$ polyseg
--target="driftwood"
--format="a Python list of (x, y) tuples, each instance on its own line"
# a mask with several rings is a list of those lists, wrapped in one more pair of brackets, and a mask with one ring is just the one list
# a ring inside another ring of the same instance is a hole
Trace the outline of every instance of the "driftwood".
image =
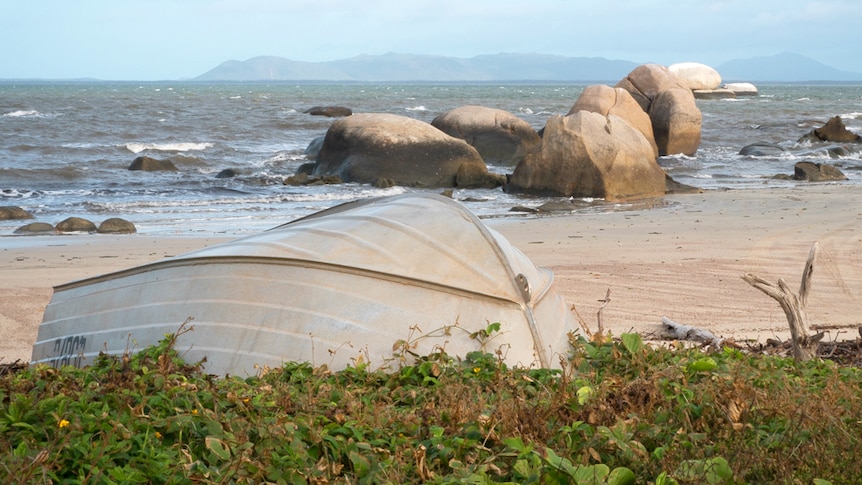
[(707, 330), (683, 324), (676, 322), (665, 316), (661, 320), (668, 337), (678, 340), (693, 341), (709, 345), (720, 349), (726, 341), (722, 338), (718, 337), (711, 332)]
[(783, 279), (779, 278), (777, 284), (771, 283), (760, 277), (747, 273), (742, 278), (751, 285), (777, 301), (785, 313), (790, 328), (792, 349), (793, 356), (799, 360), (807, 360), (816, 356), (818, 344), (825, 334), (821, 332), (813, 336), (809, 335), (807, 317), (805, 308), (811, 284), (818, 244), (816, 241), (812, 246), (804, 269), (798, 295), (792, 291)]

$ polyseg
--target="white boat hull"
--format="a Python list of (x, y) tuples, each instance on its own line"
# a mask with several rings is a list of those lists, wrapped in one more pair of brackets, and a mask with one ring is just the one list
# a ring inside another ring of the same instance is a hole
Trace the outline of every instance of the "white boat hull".
[[(45, 314), (33, 352), (33, 363), (85, 366), (102, 352), (119, 355), (154, 345), (190, 318), (194, 329), (179, 336), (175, 347), (187, 362), (205, 361), (204, 369), (212, 374), (253, 375), (266, 367), (277, 367), (290, 360), (340, 369), (361, 361), (375, 368), (395, 368), (411, 355), (395, 342), (405, 342), (414, 355), (426, 355), (441, 349), (458, 358), (473, 350), (498, 351), (511, 366), (555, 367), (568, 350), (567, 334), (575, 328), (565, 302), (553, 289), (551, 272), (535, 267), (523, 255), (479, 222), (479, 229), (492, 251), (449, 246), (478, 222), (472, 214), (465, 229), (450, 213), (444, 226), (454, 227), (455, 235), (436, 239), (437, 227), (417, 232), (409, 218), (410, 210), (434, 211), (440, 205), (448, 211), (468, 212), (457, 204), (426, 197), (399, 198), (383, 203), (369, 219), (369, 205), (291, 223), (265, 233), (168, 260), (57, 287)], [(501, 329), (483, 343), (470, 335), (498, 321)], [(490, 262), (492, 252), (504, 255), (504, 262)], [(368, 224), (396, 229), (378, 239), (383, 229)]]

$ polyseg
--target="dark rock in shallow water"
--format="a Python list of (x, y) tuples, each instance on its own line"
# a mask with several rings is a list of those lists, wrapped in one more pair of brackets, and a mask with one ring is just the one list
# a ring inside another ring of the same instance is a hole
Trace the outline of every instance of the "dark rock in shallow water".
[(326, 136), (319, 136), (310, 142), (304, 152), (306, 159), (311, 160), (316, 159), (323, 145), (324, 140)]
[(744, 146), (739, 152), (740, 155), (747, 156), (778, 156), (787, 151), (786, 149), (776, 144), (761, 142), (757, 142)]
[(56, 225), (56, 231), (65, 233), (72, 232), (94, 232), (98, 230), (96, 226), (92, 221), (77, 217), (69, 217)]
[(843, 122), (839, 116), (834, 116), (828, 120), (826, 124), (819, 128), (813, 130), (799, 139), (800, 142), (808, 141), (811, 142), (817, 142), (828, 141), (840, 143), (857, 142), (862, 142), (862, 136), (856, 134), (847, 130)]
[(128, 168), (128, 170), (138, 171), (136, 170), (145, 171), (179, 171), (172, 161), (155, 159), (147, 156), (140, 156), (135, 158)]
[(232, 169), (228, 168), (229, 169), (223, 169), (214, 177), (219, 179), (224, 178), (231, 178), (236, 177), (240, 173), (236, 170)]
[(794, 167), (794, 172), (793, 179), (797, 180), (814, 182), (847, 180), (847, 178), (839, 169), (832, 165), (809, 162), (797, 162)]
[(312, 176), (304, 172), (298, 172), (294, 175), (290, 176), (283, 181), (284, 185), (299, 186), (312, 186), (325, 185), (342, 184), (343, 180), (339, 177), (335, 175), (329, 175), (320, 177), (316, 176)]
[(300, 165), (296, 170), (295, 175), (305, 174), (306, 175), (312, 175), (313, 171), (316, 166), (316, 162), (308, 162)]
[(121, 218), (109, 218), (101, 223), (98, 227), (97, 232), (104, 234), (130, 234), (136, 232), (136, 227), (131, 222)]
[(0, 206), (0, 220), (10, 220), (29, 219), (33, 218), (32, 214), (19, 207), (15, 206)]
[(303, 112), (314, 116), (338, 117), (343, 117), (350, 116), (353, 114), (350, 108), (339, 106), (315, 106)]
[(34, 222), (18, 228), (14, 232), (14, 234), (23, 235), (32, 235), (53, 234), (55, 230), (54, 226), (50, 224), (42, 222)]
[(829, 158), (836, 159), (843, 157), (847, 157), (852, 155), (852, 153), (846, 146), (840, 145), (830, 145), (832, 146), (821, 147), (809, 150), (806, 150), (796, 153), (797, 156), (802, 157), (815, 157), (828, 156)]

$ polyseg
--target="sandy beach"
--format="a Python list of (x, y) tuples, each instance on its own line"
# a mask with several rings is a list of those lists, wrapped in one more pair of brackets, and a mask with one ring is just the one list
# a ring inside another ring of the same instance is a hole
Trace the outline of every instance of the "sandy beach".
[[(595, 329), (596, 313), (609, 289), (611, 298), (603, 310), (604, 328), (616, 335), (633, 330), (653, 339), (661, 333), (661, 317), (666, 316), (678, 322), (703, 327), (721, 336), (745, 339), (787, 338), (786, 316), (776, 302), (741, 280), (746, 271), (773, 281), (783, 277), (793, 287), (797, 287), (810, 247), (817, 240), (820, 245), (808, 306), (809, 319), (816, 328), (828, 331), (827, 339), (854, 339), (862, 322), (862, 187), (829, 184), (777, 189), (719, 191), (665, 197), (652, 208), (601, 213), (487, 221), (537, 264), (552, 269), (558, 289), (589, 326)], [(0, 244), (0, 364), (29, 359), (37, 330), (54, 285), (148, 263), (227, 240), (219, 237), (157, 237), (138, 235), (2, 236)]]

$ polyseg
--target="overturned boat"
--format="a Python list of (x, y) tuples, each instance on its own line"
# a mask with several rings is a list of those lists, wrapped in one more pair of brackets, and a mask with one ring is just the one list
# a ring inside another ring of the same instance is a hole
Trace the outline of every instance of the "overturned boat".
[(396, 368), (407, 359), (441, 350), (459, 358), (474, 350), (499, 353), (510, 366), (556, 367), (569, 351), (568, 334), (576, 328), (566, 304), (553, 287), (553, 273), (534, 265), (527, 257), (461, 205), (446, 197), (429, 194), (407, 195), (361, 200), (343, 204), (252, 236), (142, 266), (58, 286), (45, 312), (32, 353), (32, 363), (84, 366), (101, 353), (120, 355), (154, 345), (190, 318), (194, 329), (178, 336), (175, 348), (188, 363), (205, 359), (204, 370), (212, 374), (248, 376), (293, 360), (340, 369), (362, 362), (375, 368)]

